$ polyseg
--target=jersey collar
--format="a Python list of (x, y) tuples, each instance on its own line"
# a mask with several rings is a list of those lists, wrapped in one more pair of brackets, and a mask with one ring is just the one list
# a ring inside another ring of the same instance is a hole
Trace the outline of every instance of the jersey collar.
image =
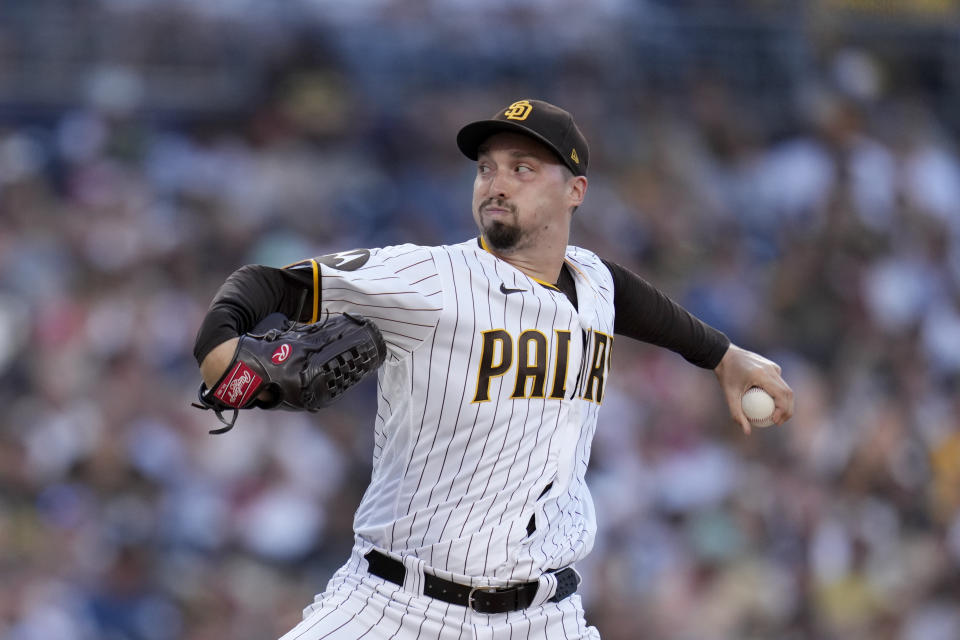
[[(559, 288), (555, 285), (557, 284), (549, 283), (529, 275), (527, 276), (539, 284), (550, 289), (554, 290), (559, 291)], [(483, 236), (482, 235), (478, 237), (478, 243), (481, 248), (488, 253), (495, 256), (490, 250)]]

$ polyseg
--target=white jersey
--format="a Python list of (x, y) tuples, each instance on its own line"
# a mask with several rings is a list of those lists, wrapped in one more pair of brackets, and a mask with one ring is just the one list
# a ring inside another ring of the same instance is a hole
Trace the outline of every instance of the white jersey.
[(358, 538), (395, 555), (419, 557), (438, 576), (494, 585), (537, 579), (546, 570), (564, 567), (584, 557), (592, 547), (596, 529), (593, 504), (584, 479), (610, 361), (614, 325), (613, 282), (609, 270), (594, 253), (571, 246), (565, 255), (576, 282), (578, 310), (561, 291), (538, 282), (483, 249), (475, 239), (457, 245), (434, 247), (406, 245), (344, 253), (313, 260), (321, 290), (319, 314), (356, 312), (378, 324), (390, 352), (379, 374), (372, 480), (357, 511), (354, 527)]

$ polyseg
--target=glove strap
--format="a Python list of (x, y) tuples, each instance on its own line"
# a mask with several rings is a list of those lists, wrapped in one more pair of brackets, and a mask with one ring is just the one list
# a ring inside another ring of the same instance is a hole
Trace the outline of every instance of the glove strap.
[[(211, 435), (224, 433), (232, 429), (239, 415), (239, 409), (253, 405), (256, 401), (256, 395), (263, 386), (263, 378), (235, 355), (235, 360), (213, 388), (208, 389), (205, 384), (201, 383), (198, 392), (199, 403), (191, 403), (194, 407), (213, 410), (219, 421), (226, 426), (218, 429), (210, 430)], [(233, 414), (230, 420), (224, 419), (223, 412), (227, 410), (232, 410)]]
[(191, 406), (203, 410), (213, 410), (219, 421), (226, 426), (216, 429), (209, 430), (209, 434), (221, 434), (230, 431), (233, 427), (239, 415), (239, 409), (235, 408), (230, 408), (233, 412), (232, 418), (228, 421), (223, 415), (223, 411), (229, 407), (219, 407), (210, 401), (209, 397), (209, 391), (206, 387), (202, 382), (198, 391), (198, 395), (200, 402), (191, 403)]

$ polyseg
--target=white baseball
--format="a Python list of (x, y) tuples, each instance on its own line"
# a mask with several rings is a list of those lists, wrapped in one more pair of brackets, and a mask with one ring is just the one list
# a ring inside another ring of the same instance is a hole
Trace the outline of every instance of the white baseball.
[(754, 386), (747, 390), (743, 395), (741, 399), (741, 406), (744, 414), (747, 418), (752, 426), (757, 427), (768, 427), (774, 424), (773, 419), (773, 415), (775, 408), (775, 402), (771, 395), (761, 388)]

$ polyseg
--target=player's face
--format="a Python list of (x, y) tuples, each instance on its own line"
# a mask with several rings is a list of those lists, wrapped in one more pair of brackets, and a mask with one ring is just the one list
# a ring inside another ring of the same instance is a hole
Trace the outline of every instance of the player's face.
[(585, 179), (575, 177), (546, 146), (527, 136), (511, 133), (498, 133), (487, 139), (479, 150), (472, 206), (474, 218), (490, 246), (501, 251), (515, 251), (534, 245), (546, 234), (568, 233), (572, 208), (581, 204)]

